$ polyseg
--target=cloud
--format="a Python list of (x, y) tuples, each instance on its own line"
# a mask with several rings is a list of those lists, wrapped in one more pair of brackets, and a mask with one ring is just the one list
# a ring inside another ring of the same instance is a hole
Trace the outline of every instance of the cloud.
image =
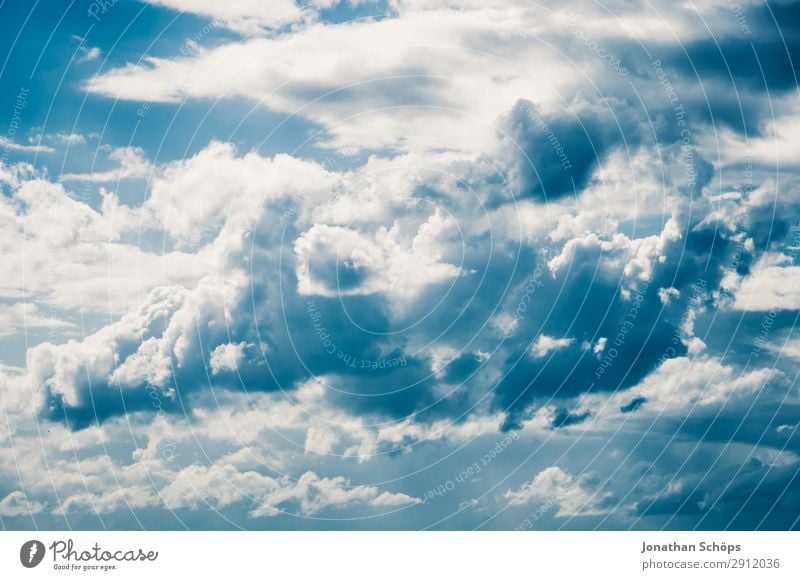
[(540, 358), (544, 357), (550, 353), (570, 346), (575, 342), (573, 338), (555, 338), (544, 335), (540, 335), (532, 346), (531, 349), (531, 355), (535, 358)]
[(64, 182), (80, 182), (103, 183), (147, 177), (151, 170), (151, 164), (145, 159), (143, 150), (138, 147), (122, 147), (112, 149), (108, 156), (110, 160), (118, 163), (118, 167), (107, 171), (84, 173), (68, 173), (60, 175), (60, 180)]
[(90, 62), (95, 60), (102, 55), (102, 50), (97, 47), (85, 47), (81, 46), (80, 48), (82, 55), (78, 60), (78, 62)]
[(299, 20), (303, 17), (304, 10), (291, 0), (278, 0), (265, 3), (254, 0), (245, 0), (230, 4), (221, 4), (212, 0), (146, 0), (151, 4), (168, 8), (175, 11), (190, 13), (211, 19), (214, 25), (219, 25), (245, 35), (252, 35), (259, 34), (267, 30), (278, 28), (292, 22)]
[(783, 257), (768, 256), (753, 267), (753, 272), (739, 281), (733, 291), (735, 295), (734, 299), (733, 308), (744, 311), (768, 312), (774, 310), (800, 310), (800, 267), (787, 264), (788, 260)]
[(0, 501), (0, 516), (5, 517), (15, 517), (32, 515), (37, 514), (43, 511), (44, 507), (41, 503), (34, 501), (29, 501), (22, 491), (13, 491)]
[(576, 478), (568, 472), (557, 466), (545, 468), (540, 472), (529, 482), (525, 483), (516, 490), (508, 490), (503, 495), (509, 506), (519, 506), (540, 502), (544, 505), (558, 505), (557, 517), (589, 516), (606, 514), (610, 508), (605, 506), (610, 502), (612, 496), (611, 492), (605, 492), (600, 489), (592, 489), (591, 484), (592, 478), (589, 474)]
[(694, 359), (687, 368), (688, 359), (676, 358), (667, 361), (655, 372), (646, 378), (641, 386), (632, 390), (633, 394), (642, 395), (647, 401), (646, 407), (651, 412), (655, 411), (673, 416), (679, 416), (681, 412), (699, 406), (720, 405), (731, 398), (754, 393), (763, 387), (775, 374), (768, 368), (753, 370), (741, 376), (734, 367), (720, 364), (718, 360), (704, 359)]
[(95, 514), (105, 514), (117, 512), (126, 509), (132, 511), (155, 505), (157, 501), (157, 496), (152, 489), (146, 486), (130, 486), (130, 487), (114, 489), (97, 493), (80, 493), (66, 497), (62, 500), (60, 505), (52, 512), (57, 515), (67, 514), (71, 512), (79, 512)]
[[(506, 66), (480, 49), (489, 49), (513, 61), (535, 64), (561, 87), (575, 78), (567, 66), (549, 57), (550, 51), (528, 46), (528, 52), (518, 51), (521, 41), (497, 44), (499, 39), (509, 39), (502, 26), (545, 31), (547, 26), (535, 12), (506, 5), (490, 8), (487, 15), (478, 10), (450, 11), (404, 5), (396, 18), (363, 19), (341, 24), (315, 23), (292, 32), (290, 51), (283, 35), (228, 44), (181, 59), (149, 57), (140, 64), (130, 64), (95, 76), (86, 83), (90, 92), (131, 100), (177, 102), (187, 97), (217, 99), (225, 94), (252, 100), (276, 111), (299, 115), (329, 129), (321, 138), (329, 147), (386, 148), (435, 148), (470, 149), (469, 143), (490, 144), (494, 139), (496, 117), (507, 110), (521, 93), (553, 100), (552, 94), (521, 73), (517, 66)], [(328, 47), (324, 64), (318, 58), (320, 45)], [(486, 74), (502, 66), (508, 75)], [(486, 84), (485, 78), (503, 78), (503, 82)], [(474, 50), (465, 51), (445, 48), (464, 45)]]
[[(96, 167), (68, 172), (54, 184), (45, 170), (21, 163), (0, 165), (0, 252), (0, 291), (11, 365), (0, 366), (7, 421), (0, 423), (0, 439), (15, 443), (0, 449), (0, 490), (21, 489), (41, 507), (35, 523), (90, 527), (96, 514), (114, 514), (112, 525), (179, 525), (206, 526), (276, 527), (313, 526), (475, 527), (484, 521), (477, 510), (455, 511), (527, 461), (536, 476), (501, 496), (509, 509), (486, 525), (507, 526), (520, 508), (536, 504), (578, 528), (597, 515), (609, 528), (647, 517), (642, 525), (712, 527), (739, 523), (742, 505), (760, 517), (798, 495), (789, 472), (796, 459), (791, 429), (799, 408), (791, 386), (795, 300), (792, 291), (797, 169), (784, 157), (779, 183), (769, 165), (775, 142), (790, 153), (797, 113), (779, 71), (767, 63), (765, 86), (732, 87), (725, 77), (755, 79), (736, 41), (740, 26), (724, 3), (617, 5), (613, 13), (580, 5), (584, 19), (503, 0), (446, 5), (418, 0), (381, 5), (337, 6), (335, 21), (325, 21), (328, 0), (307, 4), (160, 0), (157, 5), (206, 19), (198, 35), (225, 28), (200, 45), (168, 35), (157, 56), (124, 56), (83, 83), (91, 94), (194, 113), (214, 104), (214, 127), (243, 127), (230, 140), (200, 141), (184, 159), (165, 141), (164, 163), (148, 149), (103, 147)], [(462, 469), (448, 470), (510, 429), (543, 450), (531, 459), (529, 444), (508, 449), (470, 483), (422, 509), (400, 510)], [(282, 136), (255, 142), (243, 115), (254, 106), (279, 114)], [(763, 11), (747, 5), (755, 46), (766, 48), (775, 31), (755, 30)], [(752, 341), (764, 312), (775, 333), (755, 355)], [(73, 182), (120, 187), (88, 197), (68, 189)], [(49, 333), (22, 348), (22, 320)], [(45, 142), (79, 146), (82, 133), (54, 133)], [(716, 39), (731, 55), (732, 76), (712, 53)], [(681, 54), (685, 47), (696, 59), (702, 79)], [(627, 76), (604, 59), (617, 54)], [(647, 54), (637, 42), (661, 39)], [(295, 521), (313, 517), (337, 520), (328, 524)], [(569, 457), (557, 468), (548, 457)], [(160, 115), (147, 117), (158, 131)]]
[(27, 145), (19, 144), (9, 139), (9, 138), (0, 136), (0, 148), (7, 152), (12, 151), (30, 153), (53, 153), (57, 150), (51, 147), (39, 144), (31, 145)]
[(45, 135), (47, 139), (61, 143), (65, 143), (70, 145), (81, 144), (86, 143), (87, 137), (84, 135), (72, 132), (72, 133), (61, 132), (59, 133)]
[(349, 228), (316, 224), (296, 240), (294, 247), (298, 260), (298, 288), (301, 294), (326, 296), (353, 295), (380, 293), (396, 297), (400, 300), (414, 299), (427, 285), (442, 283), (462, 274), (461, 267), (441, 261), (443, 248), (459, 232), (453, 219), (436, 211), (417, 230), (408, 243), (403, 243), (404, 233), (398, 223), (389, 230), (382, 227), (370, 238)]
[(101, 189), (102, 205), (96, 209), (79, 200), (61, 184), (54, 184), (15, 166), (17, 171), (12, 183), (12, 195), (0, 197), (0, 248), (6, 258), (0, 265), (0, 296), (17, 303), (24, 297), (38, 313), (45, 309), (52, 314), (51, 318), (70, 319), (63, 311), (82, 311), (120, 314), (137, 307), (154, 287), (194, 281), (207, 270), (206, 257), (202, 254), (193, 254), (191, 261), (186, 253), (174, 251), (153, 252), (139, 246), (138, 237), (124, 239), (131, 230), (135, 231), (141, 222), (135, 210), (120, 204), (117, 196)]
[(244, 349), (248, 344), (244, 342), (234, 344), (232, 343), (218, 345), (211, 353), (210, 360), (210, 366), (213, 374), (217, 374), (221, 372), (230, 371), (235, 371), (239, 363), (242, 359), (244, 355)]
[(395, 494), (385, 491), (381, 493), (376, 486), (354, 486), (344, 477), (325, 478), (309, 470), (294, 481), (287, 477), (276, 479), (253, 471), (239, 472), (232, 465), (214, 466), (207, 468), (198, 465), (189, 467), (177, 474), (176, 479), (159, 493), (170, 510), (185, 507), (196, 509), (206, 503), (217, 509), (247, 499), (255, 505), (250, 512), (250, 517), (264, 517), (275, 516), (294, 505), (300, 515), (312, 516), (331, 508), (343, 509), (358, 503), (376, 507), (389, 508), (415, 504), (421, 501), (404, 494)]
[[(640, 421), (652, 430), (657, 429), (658, 421), (664, 421), (663, 429), (675, 429), (670, 421), (690, 417), (716, 416), (720, 422), (725, 417), (735, 418), (761, 393), (780, 391), (782, 372), (768, 368), (757, 368), (744, 373), (736, 366), (722, 364), (719, 360), (703, 356), (668, 358), (638, 384), (624, 391), (607, 394), (585, 394), (572, 414), (561, 411), (560, 418), (571, 418), (592, 412), (591, 422), (582, 426), (591, 431), (615, 429), (623, 418), (627, 422)], [(581, 423), (572, 420), (571, 424)]]
[(218, 237), (222, 226), (227, 224), (227, 229), (236, 231), (253, 226), (252, 218), (264, 210), (265, 204), (283, 199), (292, 201), (296, 208), (294, 217), (303, 217), (297, 210), (332, 197), (338, 181), (336, 176), (327, 171), (318, 164), (282, 154), (268, 159), (252, 151), (239, 157), (232, 143), (213, 141), (195, 155), (187, 159), (173, 162), (160, 169), (152, 184), (150, 196), (143, 206), (145, 218), (149, 217), (182, 246), (191, 246), (208, 242)]
[(628, 126), (629, 120), (635, 118), (635, 112), (626, 110), (626, 104), (622, 101), (615, 103), (613, 109), (608, 101), (603, 106), (577, 97), (574, 102), (570, 103), (566, 112), (558, 114), (546, 114), (535, 103), (521, 99), (508, 116), (506, 131), (511, 141), (507, 145), (512, 163), (515, 189), (522, 196), (531, 196), (544, 201), (554, 200), (567, 195), (574, 196), (585, 188), (594, 170), (614, 146), (621, 145), (628, 150), (636, 148), (640, 141), (637, 128), (633, 125)]
[(21, 331), (28, 332), (34, 329), (48, 328), (65, 330), (76, 328), (73, 323), (44, 315), (40, 312), (37, 305), (31, 303), (17, 302), (19, 303), (7, 304), (0, 306), (0, 337), (14, 335)]
[(777, 343), (771, 343), (766, 346), (771, 351), (781, 356), (788, 357), (794, 359), (800, 359), (800, 339), (792, 339)]

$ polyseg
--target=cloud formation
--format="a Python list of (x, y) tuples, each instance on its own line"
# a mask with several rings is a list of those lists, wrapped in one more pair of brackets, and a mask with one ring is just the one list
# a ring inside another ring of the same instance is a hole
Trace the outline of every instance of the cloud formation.
[[(725, 2), (535, 6), (513, 2), (267, 3), (157, 0), (153, 16), (183, 14), (154, 52), (130, 54), (91, 37), (81, 67), (106, 59), (91, 77), (80, 67), (71, 87), (109, 116), (41, 130), (46, 146), (2, 138), (0, 217), (0, 343), (9, 346), (0, 370), (5, 422), (0, 422), (0, 516), (12, 526), (36, 525), (203, 528), (276, 527), (518, 528), (526, 518), (545, 528), (796, 528), (790, 509), (798, 501), (796, 415), (798, 224), (797, 108), (786, 59), (796, 52), (795, 33), (776, 49), (774, 23), (760, 4), (742, 2), (748, 33)], [(769, 64), (755, 77), (750, 42)]]

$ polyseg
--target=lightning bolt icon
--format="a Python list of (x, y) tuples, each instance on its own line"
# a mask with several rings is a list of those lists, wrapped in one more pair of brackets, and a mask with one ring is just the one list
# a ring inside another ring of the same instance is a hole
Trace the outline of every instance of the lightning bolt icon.
[(29, 555), (29, 562), (30, 564), (33, 560), (38, 551), (38, 545), (35, 543), (33, 543), (30, 548)]

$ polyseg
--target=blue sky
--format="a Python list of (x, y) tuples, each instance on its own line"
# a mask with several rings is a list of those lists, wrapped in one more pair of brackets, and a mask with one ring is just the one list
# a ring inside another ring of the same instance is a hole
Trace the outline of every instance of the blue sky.
[(795, 329), (800, 311), (800, 181), (797, 4), (706, 0), (676, 7), (672, 2), (559, 3), (293, 0), (223, 3), (206, 0), (71, 2), (67, 6), (3, 1), (0, 78), (0, 243), (4, 257), (0, 287), (0, 525), (5, 529), (796, 529), (800, 521), (797, 366), (800, 344)]

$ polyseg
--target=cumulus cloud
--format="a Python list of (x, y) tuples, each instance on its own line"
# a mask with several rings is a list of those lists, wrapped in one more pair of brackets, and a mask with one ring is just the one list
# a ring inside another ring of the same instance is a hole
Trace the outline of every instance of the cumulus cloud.
[(555, 338), (544, 335), (540, 335), (532, 346), (531, 349), (531, 355), (535, 358), (541, 358), (557, 350), (571, 346), (575, 342), (573, 338)]
[(45, 328), (66, 330), (76, 327), (73, 323), (55, 318), (42, 315), (37, 305), (30, 303), (19, 302), (0, 306), (0, 337), (5, 336), (14, 335), (21, 331), (29, 332), (31, 330)]
[(739, 281), (734, 290), (735, 295), (733, 306), (736, 310), (768, 312), (772, 310), (800, 310), (800, 267), (791, 265), (783, 257), (768, 257), (753, 267), (753, 272)]
[(394, 508), (420, 503), (419, 499), (386, 491), (380, 492), (376, 486), (354, 486), (344, 477), (325, 478), (309, 471), (294, 480), (286, 476), (276, 479), (254, 471), (239, 472), (232, 464), (211, 466), (191, 465), (174, 474), (173, 480), (159, 490), (145, 485), (131, 486), (99, 494), (81, 493), (65, 498), (55, 512), (60, 514), (76, 510), (86, 510), (96, 514), (110, 513), (123, 509), (132, 509), (161, 505), (173, 510), (184, 508), (193, 509), (205, 508), (220, 509), (239, 502), (248, 501), (255, 505), (248, 514), (252, 517), (266, 517), (279, 515), (282, 510), (296, 509), (299, 515), (311, 516), (329, 509), (342, 509), (358, 504), (379, 508)]
[(448, 216), (443, 216), (437, 211), (420, 226), (409, 243), (403, 243), (401, 227), (381, 228), (370, 238), (349, 228), (317, 224), (298, 238), (295, 243), (295, 252), (298, 258), (298, 287), (300, 294), (330, 296), (380, 293), (397, 297), (400, 301), (413, 298), (428, 285), (444, 282), (462, 274), (461, 267), (440, 261), (443, 246), (457, 233), (455, 221)]
[[(382, 514), (417, 504), (432, 480), (452, 481), (442, 461), (464, 448), (487, 457), (481, 446), (505, 430), (546, 441), (543, 457), (572, 448), (569, 467), (538, 465), (535, 477), (503, 495), (504, 506), (550, 506), (558, 516), (625, 517), (629, 504), (613, 507), (613, 498), (636, 494), (633, 504), (642, 516), (679, 512), (683, 502), (697, 513), (735, 514), (736, 497), (709, 491), (708, 478), (742, 485), (740, 499), (759, 488), (764, 500), (797, 495), (785, 475), (795, 458), (773, 452), (787, 444), (796, 406), (787, 378), (796, 347), (790, 328), (800, 299), (793, 294), (797, 182), (784, 178), (779, 185), (767, 170), (774, 140), (791, 155), (796, 112), (780, 94), (776, 101), (778, 123), (765, 125), (764, 95), (757, 86), (730, 90), (708, 59), (695, 59), (699, 73), (682, 50), (700, 50), (712, 40), (700, 16), (714, 17), (714, 39), (729, 43), (740, 31), (734, 18), (716, 18), (728, 6), (704, 1), (695, 7), (636, 3), (615, 6), (615, 14), (580, 5), (590, 18), (516, 2), (463, 2), (456, 6), (400, 0), (378, 17), (325, 21), (329, 1), (296, 4), (152, 0), (161, 7), (207, 19), (208, 42), (190, 41), (191, 50), (116, 63), (84, 82), (90, 94), (143, 103), (216, 103), (220, 98), (291, 116), (290, 134), (308, 140), (291, 154), (266, 152), (282, 148), (284, 137), (253, 143), (245, 134), (201, 144), (163, 162), (148, 148), (103, 146), (98, 164), (68, 171), (55, 181), (30, 164), (1, 162), (0, 249), (6, 258), (0, 267), (1, 339), (14, 340), (27, 328), (50, 331), (22, 360), (0, 367), (8, 421), (0, 426), (0, 440), (13, 438), (17, 458), (0, 446), (0, 490), (17, 490), (21, 481), (28, 497), (12, 491), (0, 504), (6, 512), (77, 520), (86, 515), (145, 510), (222, 512), (236, 525), (257, 526), (259, 517)], [(725, 468), (691, 463), (680, 476), (690, 440), (698, 455), (729, 459), (703, 431), (712, 423), (737, 449)], [(489, 487), (506, 476), (504, 461), (518, 465), (530, 452), (489, 453), (482, 477)], [(429, 509), (431, 523), (450, 514), (440, 505), (472, 506), (474, 480)], [(768, 312), (776, 334), (753, 355), (752, 332)], [(608, 55), (617, 52), (629, 74), (610, 68), (585, 35)], [(69, 147), (85, 141), (79, 132), (44, 137)], [(620, 467), (619, 483), (582, 469)], [(752, 124), (762, 130), (749, 141), (754, 154), (742, 161), (742, 146)], [(677, 98), (692, 123), (689, 138), (675, 114)], [(660, 38), (658, 49), (642, 55), (636, 40)], [(785, 81), (766, 71), (770, 91), (786, 91)], [(45, 152), (5, 140), (6, 152)], [(630, 450), (632, 462), (648, 466), (627, 469), (617, 459)], [(233, 128), (238, 105), (218, 114)], [(69, 186), (82, 182), (95, 196), (78, 196)], [(654, 462), (652, 449), (664, 450), (674, 463)], [(776, 492), (764, 491), (750, 473), (774, 483)], [(733, 77), (749, 77), (738, 58)]]
[(234, 344), (235, 343), (222, 344), (218, 346), (211, 352), (210, 361), (210, 366), (213, 374), (217, 374), (221, 372), (230, 371), (235, 371), (237, 366), (244, 356), (244, 349), (248, 343), (241, 342)]
[(54, 153), (55, 149), (51, 147), (39, 144), (26, 145), (17, 143), (6, 137), (0, 136), (0, 148), (7, 152), (10, 151), (32, 153)]
[(182, 13), (187, 12), (211, 19), (214, 25), (222, 26), (245, 35), (252, 35), (261, 33), (267, 30), (278, 28), (301, 18), (303, 14), (303, 9), (291, 0), (278, 0), (273, 2), (265, 3), (254, 0), (247, 0), (228, 5), (210, 0), (146, 0), (151, 4), (168, 8)]
[(118, 164), (116, 168), (105, 171), (100, 171), (88, 173), (67, 173), (60, 176), (61, 181), (68, 182), (85, 182), (104, 183), (132, 179), (143, 178), (147, 176), (151, 170), (151, 164), (145, 159), (143, 150), (138, 147), (123, 147), (112, 149), (107, 156), (110, 160)]
[[(462, 52), (436, 47), (470, 45), (489, 36), (484, 46), (536, 65), (553, 81), (566, 85), (574, 78), (567, 67), (556, 59), (536, 58), (539, 48), (518, 51), (522, 38), (504, 45), (498, 39), (515, 39), (504, 30), (526, 27), (532, 32), (545, 31), (547, 26), (535, 12), (506, 4), (490, 8), (488, 17), (479, 10), (447, 11), (431, 6), (400, 6), (399, 17), (361, 20), (343, 24), (317, 23), (292, 32), (291, 50), (285, 50), (284, 37), (260, 38), (201, 51), (187, 59), (147, 58), (144, 64), (129, 64), (92, 78), (86, 86), (92, 92), (125, 99), (176, 102), (185, 97), (215, 98), (225, 92), (257, 101), (275, 110), (296, 113), (330, 128), (329, 145), (374, 148), (424, 146), (424, 141), (408, 138), (415, 135), (429, 136), (428, 147), (462, 149), (461, 143), (488, 143), (494, 139), (494, 118), (510, 106), (520, 94), (536, 95), (553, 103), (553, 95), (511, 66), (501, 83), (486, 85), (487, 72), (503, 65), (499, 59), (481, 56), (481, 51)], [(328, 66), (319, 66), (318, 46), (328, 46)], [(423, 104), (435, 99), (441, 106), (407, 107), (410, 101)], [(418, 80), (413, 88), (402, 78), (410, 74)], [(322, 97), (309, 103), (308, 90)], [(358, 115), (366, 105), (372, 112), (367, 115)], [(376, 83), (386, 89), (374, 91)], [(279, 95), (273, 88), (284, 87)], [(449, 25), (440, 25), (444, 17)]]
[(139, 245), (137, 236), (130, 236), (131, 231), (137, 231), (142, 221), (137, 211), (120, 203), (118, 197), (104, 189), (100, 189), (101, 207), (93, 207), (76, 198), (74, 193), (15, 164), (11, 195), (0, 198), (0, 247), (6, 257), (0, 266), (0, 296), (15, 304), (24, 296), (37, 313), (47, 310), (52, 313), (51, 318), (64, 319), (77, 311), (121, 314), (139, 306), (153, 288), (176, 283), (190, 285), (209, 269), (206, 256), (201, 253), (189, 254), (178, 251), (152, 251)]
[(559, 506), (555, 517), (563, 517), (601, 515), (607, 512), (609, 508), (605, 507), (613, 494), (594, 488), (591, 483), (592, 477), (586, 474), (577, 478), (558, 466), (553, 466), (545, 469), (540, 472), (529, 482), (523, 484), (516, 490), (508, 490), (503, 495), (509, 506), (519, 506), (539, 502), (549, 507), (555, 505)]
[(34, 501), (29, 501), (22, 491), (13, 491), (0, 501), (0, 516), (7, 517), (16, 517), (30, 515), (34, 515), (43, 511), (44, 507), (41, 503)]

